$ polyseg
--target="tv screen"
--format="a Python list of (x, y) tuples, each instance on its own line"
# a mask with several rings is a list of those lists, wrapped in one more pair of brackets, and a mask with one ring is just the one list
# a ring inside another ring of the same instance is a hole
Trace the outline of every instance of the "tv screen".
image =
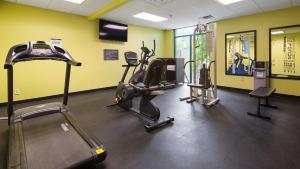
[(127, 42), (128, 26), (129, 25), (118, 23), (113, 22), (101, 19), (100, 18), (99, 27), (99, 38), (103, 40), (113, 40), (118, 41)]

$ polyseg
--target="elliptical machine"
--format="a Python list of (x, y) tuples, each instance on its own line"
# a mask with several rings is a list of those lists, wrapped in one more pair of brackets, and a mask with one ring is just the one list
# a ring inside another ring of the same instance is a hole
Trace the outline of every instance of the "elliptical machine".
[[(161, 85), (161, 76), (163, 69), (163, 61), (158, 59), (154, 59), (149, 63), (149, 59), (155, 55), (155, 40), (154, 42), (154, 49), (150, 50), (144, 46), (144, 41), (142, 48), (141, 60), (138, 62), (138, 55), (134, 52), (127, 52), (124, 54), (127, 65), (121, 65), (126, 68), (124, 72), (121, 80), (118, 85), (115, 96), (115, 104), (108, 107), (116, 105), (126, 110), (130, 110), (136, 113), (136, 115), (146, 122), (145, 129), (149, 132), (171, 123), (175, 120), (171, 116), (164, 120), (160, 121), (160, 111), (159, 109), (152, 100), (157, 96), (163, 94), (162, 90), (166, 89), (165, 85)], [(141, 96), (141, 99), (139, 105), (139, 110), (134, 109), (132, 102), (134, 98)], [(129, 70), (131, 67), (135, 67), (133, 73), (128, 83), (124, 83)], [(136, 73), (135, 71), (139, 66), (139, 69)]]
[[(144, 41), (142, 42), (142, 46), (141, 48), (142, 52), (140, 57), (140, 61), (136, 63), (138, 64), (136, 65), (131, 65), (135, 67), (133, 71), (132, 77), (131, 77), (129, 81), (136, 83), (139, 82), (143, 82), (144, 76), (147, 69), (147, 65), (149, 64), (149, 59), (154, 56), (155, 56), (156, 44), (155, 39), (154, 41), (154, 45), (153, 49), (149, 50), (149, 48), (145, 47)], [(127, 63), (126, 53), (125, 52), (125, 57), (127, 64), (128, 62)], [(124, 73), (125, 77), (127, 75), (127, 71), (125, 75)], [(135, 70), (139, 67), (138, 71)]]

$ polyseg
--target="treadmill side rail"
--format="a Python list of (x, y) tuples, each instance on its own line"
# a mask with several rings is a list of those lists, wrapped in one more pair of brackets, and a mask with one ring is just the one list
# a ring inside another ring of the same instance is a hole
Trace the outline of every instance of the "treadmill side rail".
[(8, 158), (7, 168), (10, 169), (28, 169), (26, 157), (26, 152), (24, 143), (22, 125), (19, 123), (15, 123), (17, 124), (11, 124), (11, 126), (9, 130), (9, 139)]
[(67, 120), (77, 132), (93, 150), (93, 152), (95, 163), (99, 163), (103, 161), (104, 161), (105, 157), (106, 159), (107, 154), (102, 143), (97, 139), (95, 138), (97, 137), (92, 137), (92, 136), (87, 134), (78, 124), (71, 114), (70, 110), (62, 113), (65, 117)]

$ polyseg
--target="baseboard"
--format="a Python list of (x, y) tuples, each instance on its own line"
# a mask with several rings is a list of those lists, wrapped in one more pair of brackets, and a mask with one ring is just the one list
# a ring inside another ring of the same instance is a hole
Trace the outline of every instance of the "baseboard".
[[(14, 101), (14, 104), (18, 104), (30, 102), (37, 101), (45, 100), (47, 99), (58, 98), (63, 97), (63, 94), (57, 94), (59, 95), (54, 95), (42, 97), (35, 98), (22, 100)], [(94, 89), (81, 91), (73, 92), (69, 93), (69, 96), (71, 96), (83, 94), (95, 92), (105, 90), (114, 89), (118, 86), (110, 86), (112, 87), (107, 87)], [(3, 102), (5, 103), (0, 103), (0, 107), (6, 106), (7, 104), (7, 102)]]
[(217, 88), (222, 89), (233, 91), (248, 92), (252, 91), (253, 90), (247, 89), (236, 88), (232, 87), (224, 86), (217, 85)]
[[(244, 89), (231, 87), (225, 86), (218, 86), (220, 85), (216, 86), (220, 89), (230, 90), (231, 91), (235, 92), (237, 91), (242, 92), (246, 92), (248, 93), (252, 91), (253, 90), (248, 89)], [(291, 95), (287, 94), (277, 93), (272, 94), (275, 96), (293, 97), (294, 98), (300, 99), (300, 96)]]

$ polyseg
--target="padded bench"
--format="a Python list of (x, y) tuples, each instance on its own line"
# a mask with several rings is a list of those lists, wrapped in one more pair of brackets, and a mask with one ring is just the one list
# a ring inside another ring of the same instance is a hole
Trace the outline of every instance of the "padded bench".
[[(271, 120), (271, 118), (266, 116), (261, 115), (260, 107), (262, 106), (276, 109), (278, 107), (270, 104), (269, 103), (269, 98), (276, 90), (275, 88), (271, 87), (260, 87), (256, 89), (249, 93), (250, 96), (258, 99), (257, 112), (255, 114), (253, 113), (248, 112), (248, 116), (249, 115), (260, 118), (268, 120)], [(261, 103), (261, 99), (265, 99), (266, 100), (265, 103)]]

